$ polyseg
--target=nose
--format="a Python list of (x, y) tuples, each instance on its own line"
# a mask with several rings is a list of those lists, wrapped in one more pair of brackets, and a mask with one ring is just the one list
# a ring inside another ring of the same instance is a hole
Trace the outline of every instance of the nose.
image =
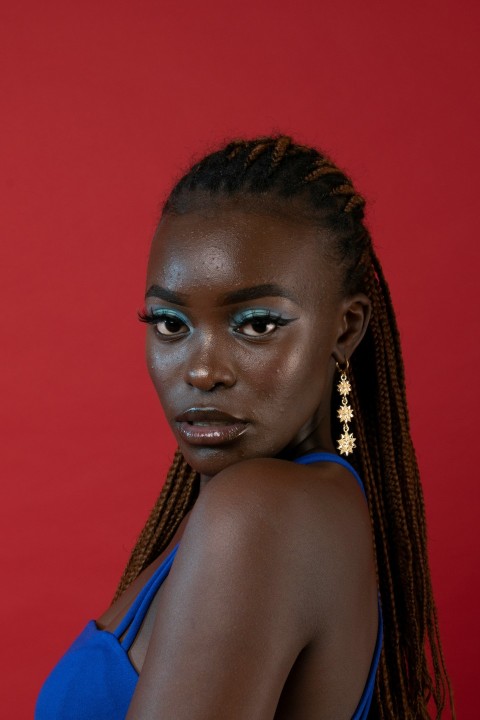
[(197, 347), (192, 350), (187, 362), (184, 379), (191, 386), (205, 392), (211, 391), (220, 387), (232, 387), (236, 381), (236, 375), (233, 364), (233, 358), (226, 348), (212, 336), (211, 336), (198, 343)]

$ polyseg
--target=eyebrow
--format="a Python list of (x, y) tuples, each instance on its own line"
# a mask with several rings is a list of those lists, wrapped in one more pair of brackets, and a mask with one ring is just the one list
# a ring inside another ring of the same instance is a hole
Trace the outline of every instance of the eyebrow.
[(185, 306), (188, 304), (186, 295), (179, 294), (155, 284), (150, 286), (145, 295), (145, 299), (148, 297), (157, 297), (173, 304), (176, 304), (181, 306)]
[[(275, 283), (268, 283), (236, 290), (220, 296), (220, 305), (226, 305), (233, 304), (265, 297), (284, 297), (298, 304), (297, 298), (291, 293), (281, 286)], [(173, 304), (184, 306), (188, 305), (186, 295), (180, 294), (154, 284), (146, 292), (145, 297), (157, 297)]]
[(224, 305), (233, 304), (265, 297), (273, 297), (275, 296), (284, 297), (298, 303), (298, 301), (293, 295), (280, 285), (273, 283), (269, 283), (241, 289), (224, 294), (221, 298), (221, 304)]

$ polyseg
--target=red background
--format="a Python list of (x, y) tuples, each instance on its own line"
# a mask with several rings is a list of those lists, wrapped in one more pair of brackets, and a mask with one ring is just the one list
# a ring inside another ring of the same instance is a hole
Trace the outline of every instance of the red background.
[(1, 303), (1, 329), (2, 557), (2, 716), (31, 718), (34, 697), (50, 668), (90, 618), (101, 614), (109, 602), (136, 536), (160, 488), (174, 448), (143, 364), (143, 327), (135, 319), (141, 305), (147, 252), (162, 198), (183, 167), (225, 137), (284, 131), (301, 141), (320, 145), (348, 170), (369, 201), (369, 223), (392, 290), (403, 339), (414, 438), (423, 475), (432, 572), (447, 665), (453, 681), (460, 719), (478, 717), (478, 479), (476, 471), (479, 358), (473, 297), (476, 275), (478, 195), (478, 3), (449, 1), (392, 3), (345, 0), (341, 3), (224, 1), (48, 2), (4, 3), (0, 11)]

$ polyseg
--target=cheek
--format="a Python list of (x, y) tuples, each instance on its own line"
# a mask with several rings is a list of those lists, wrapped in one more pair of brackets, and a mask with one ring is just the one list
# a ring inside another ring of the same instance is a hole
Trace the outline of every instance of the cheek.
[(284, 401), (296, 393), (301, 385), (305, 370), (302, 360), (302, 354), (299, 348), (295, 348), (278, 353), (266, 353), (259, 357), (259, 361), (256, 365), (255, 372), (251, 373), (252, 384), (262, 399), (266, 397)]
[(316, 410), (324, 395), (328, 368), (329, 352), (317, 352), (316, 347), (311, 347), (301, 342), (280, 346), (277, 352), (259, 354), (257, 363), (243, 370), (263, 412), (272, 410), (279, 419), (285, 414), (298, 417), (307, 417)]
[(281, 409), (287, 412), (303, 415), (307, 415), (315, 409), (321, 401), (324, 391), (326, 371), (326, 366), (322, 358), (317, 355), (311, 356), (299, 350), (285, 358), (280, 368), (276, 372), (276, 386), (278, 398), (282, 403), (283, 407)]
[(169, 352), (165, 352), (165, 348), (161, 347), (159, 342), (149, 327), (147, 334), (145, 353), (147, 369), (152, 382), (163, 405), (167, 400), (169, 393), (172, 389), (175, 379), (178, 383), (179, 373), (179, 359), (176, 353)]

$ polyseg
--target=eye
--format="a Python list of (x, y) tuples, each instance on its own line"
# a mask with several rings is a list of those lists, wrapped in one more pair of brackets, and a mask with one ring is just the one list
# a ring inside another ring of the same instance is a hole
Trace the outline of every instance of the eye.
[(138, 317), (140, 321), (153, 325), (156, 333), (163, 338), (171, 338), (183, 336), (188, 333), (190, 329), (185, 318), (173, 311), (165, 310), (159, 311), (151, 311), (147, 313), (144, 311), (138, 313)]
[(155, 327), (156, 331), (161, 335), (169, 336), (181, 334), (188, 332), (188, 328), (184, 322), (177, 317), (169, 316), (165, 316), (160, 319), (156, 318)]
[(237, 333), (252, 338), (259, 338), (271, 335), (277, 330), (279, 326), (284, 326), (296, 318), (288, 319), (283, 317), (279, 314), (266, 309), (255, 309), (238, 314), (232, 318), (232, 322), (233, 330)]
[(245, 323), (237, 328), (237, 331), (247, 336), (256, 337), (270, 334), (276, 330), (278, 323), (271, 320), (263, 319), (259, 318)]

